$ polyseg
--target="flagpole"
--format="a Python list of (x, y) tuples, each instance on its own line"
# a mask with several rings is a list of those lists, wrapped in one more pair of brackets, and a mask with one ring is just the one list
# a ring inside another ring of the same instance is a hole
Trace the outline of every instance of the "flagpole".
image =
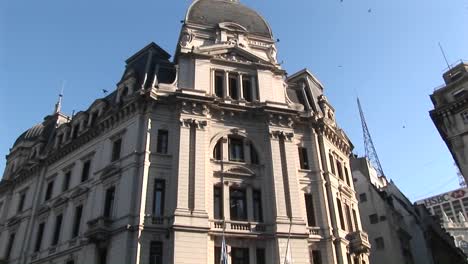
[[(228, 264), (227, 255), (227, 247), (225, 239), (225, 230), (226, 226), (225, 219), (225, 215), (224, 213), (225, 209), (223, 205), (222, 207), (222, 223), (223, 227), (222, 234), (222, 240), (221, 251), (220, 264)], [(223, 156), (221, 153), (221, 198), (222, 196), (221, 202), (224, 206), (224, 198), (225, 200), (224, 193), (224, 169)], [(223, 150), (221, 147), (221, 151), (223, 152)]]

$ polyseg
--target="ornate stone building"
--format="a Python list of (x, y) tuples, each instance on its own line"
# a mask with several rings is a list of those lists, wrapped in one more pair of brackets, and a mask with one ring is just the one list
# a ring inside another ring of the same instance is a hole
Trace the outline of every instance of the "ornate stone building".
[(443, 75), (445, 84), (437, 88), (430, 96), (434, 106), (434, 109), (430, 111), (430, 115), (441, 136), (445, 142), (466, 182), (468, 182), (468, 64), (462, 61), (454, 67), (450, 67)]
[(314, 263), (367, 264), (370, 245), (362, 229), (349, 163), (352, 144), (336, 123), (334, 109), (323, 94), (324, 87), (307, 69), (288, 76), (277, 62), (275, 41), (268, 23), (256, 12), (236, 1), (220, 0), (197, 0), (189, 7), (181, 32), (174, 60), (169, 62), (170, 55), (153, 42), (126, 60), (126, 68), (115, 90), (107, 96), (96, 100), (89, 108), (71, 117), (60, 112), (60, 102), (52, 114), (20, 136), (12, 147), (0, 187), (0, 258), (9, 263), (97, 263), (102, 264), (219, 263), (221, 240), (224, 233), (227, 242), (230, 264), (250, 264), (284, 263), (288, 239), (294, 264)]

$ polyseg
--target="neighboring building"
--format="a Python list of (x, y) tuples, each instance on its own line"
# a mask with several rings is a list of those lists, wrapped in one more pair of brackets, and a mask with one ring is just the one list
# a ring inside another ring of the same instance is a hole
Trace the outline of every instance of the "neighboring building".
[(430, 97), (434, 105), (434, 110), (430, 110), (430, 115), (441, 136), (445, 142), (466, 182), (468, 182), (468, 63), (461, 62), (443, 74), (445, 85), (436, 89)]
[(197, 0), (190, 5), (182, 28), (174, 61), (169, 61), (170, 55), (153, 42), (128, 59), (125, 71), (115, 90), (104, 98), (98, 99), (87, 109), (71, 117), (60, 112), (60, 101), (53, 113), (18, 137), (7, 157), (7, 164), (0, 186), (0, 258), (12, 264), (35, 263), (144, 264), (219, 263), (223, 233), (227, 241), (230, 264), (261, 264), (280, 263), (284, 260), (289, 237), (291, 254), (295, 264), (367, 264), (370, 247), (366, 233), (362, 231), (358, 207), (350, 171), (351, 142), (336, 123), (334, 109), (323, 94), (324, 86), (306, 69), (287, 77), (277, 61), (275, 41), (268, 23), (257, 13), (236, 1), (224, 0)]
[(466, 220), (468, 213), (468, 188), (461, 188), (456, 190), (431, 197), (417, 201), (416, 204), (424, 205), (432, 215), (436, 215), (441, 222), (443, 228), (453, 236), (455, 240), (455, 244), (464, 251), (467, 256), (468, 254), (468, 223)]
[[(370, 258), (371, 263), (388, 264), (400, 263), (433, 264), (465, 263), (465, 256), (454, 244), (452, 239), (430, 215), (428, 211), (413, 205), (404, 195), (392, 181), (388, 181), (384, 176), (380, 177), (366, 158), (351, 158), (352, 173), (355, 183), (355, 188), (359, 201), (359, 206), (363, 228), (367, 231), (372, 248)], [(453, 262), (445, 262), (448, 258)]]

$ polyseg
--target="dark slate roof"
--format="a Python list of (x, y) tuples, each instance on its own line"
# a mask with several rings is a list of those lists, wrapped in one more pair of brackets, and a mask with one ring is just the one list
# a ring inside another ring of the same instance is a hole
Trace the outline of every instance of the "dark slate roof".
[(14, 144), (14, 146), (15, 146), (21, 142), (28, 141), (34, 141), (38, 139), (42, 134), (44, 130), (44, 126), (41, 122), (40, 124), (37, 124), (26, 131), (18, 137)]
[(226, 22), (230, 22), (238, 24), (246, 28), (250, 33), (260, 35), (265, 37), (272, 38), (272, 34), (269, 26), (262, 16), (257, 13), (257, 12), (234, 0), (196, 0), (189, 9), (186, 18), (187, 22), (211, 26), (216, 26), (220, 23)]

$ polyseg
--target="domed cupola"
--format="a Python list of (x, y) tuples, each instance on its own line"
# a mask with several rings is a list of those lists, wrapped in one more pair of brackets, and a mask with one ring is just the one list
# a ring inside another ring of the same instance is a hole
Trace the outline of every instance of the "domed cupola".
[(255, 11), (242, 4), (237, 0), (195, 0), (188, 10), (185, 22), (216, 28), (220, 23), (235, 23), (245, 28), (248, 33), (261, 36), (263, 37), (272, 38), (272, 34), (271, 29), (265, 19)]

